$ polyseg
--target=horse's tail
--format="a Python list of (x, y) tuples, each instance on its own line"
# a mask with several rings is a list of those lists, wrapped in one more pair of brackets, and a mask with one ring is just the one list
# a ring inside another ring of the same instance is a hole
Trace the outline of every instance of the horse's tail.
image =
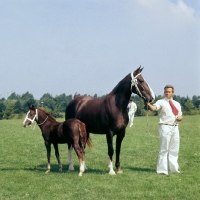
[(87, 137), (87, 133), (85, 125), (83, 122), (79, 121), (78, 124), (79, 131), (80, 135), (80, 141), (83, 147), (85, 147), (86, 143), (90, 149), (92, 146), (91, 138), (88, 136)]

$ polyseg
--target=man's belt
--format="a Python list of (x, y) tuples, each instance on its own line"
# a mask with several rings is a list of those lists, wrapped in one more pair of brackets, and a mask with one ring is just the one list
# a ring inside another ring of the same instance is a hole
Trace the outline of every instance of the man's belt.
[(164, 125), (173, 126), (177, 126), (177, 124), (173, 125), (169, 124), (162, 124)]

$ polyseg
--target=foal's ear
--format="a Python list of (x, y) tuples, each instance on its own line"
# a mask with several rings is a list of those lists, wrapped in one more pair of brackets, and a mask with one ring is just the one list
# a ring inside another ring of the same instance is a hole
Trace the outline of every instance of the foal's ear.
[(34, 105), (30, 105), (29, 108), (31, 110), (35, 110), (35, 109)]

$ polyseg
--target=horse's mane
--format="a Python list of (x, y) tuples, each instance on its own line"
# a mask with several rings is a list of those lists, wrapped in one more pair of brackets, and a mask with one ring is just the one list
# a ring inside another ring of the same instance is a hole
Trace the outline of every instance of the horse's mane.
[(37, 109), (43, 112), (51, 119), (55, 121), (56, 121), (55, 117), (53, 116), (49, 113), (43, 108), (40, 107)]

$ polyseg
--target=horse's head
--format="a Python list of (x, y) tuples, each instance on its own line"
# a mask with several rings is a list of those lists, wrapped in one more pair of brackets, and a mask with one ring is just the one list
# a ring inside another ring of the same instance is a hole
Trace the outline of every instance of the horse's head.
[(29, 111), (28, 111), (26, 116), (23, 122), (23, 126), (26, 127), (29, 125), (31, 125), (34, 121), (34, 120), (38, 118), (37, 108), (36, 110), (35, 107), (32, 105), (29, 106)]
[(132, 73), (131, 74), (132, 83), (131, 84), (131, 91), (136, 94), (137, 94), (147, 102), (153, 102), (155, 99), (155, 95), (154, 93), (147, 82), (145, 80), (141, 74), (142, 70), (144, 69), (142, 68), (141, 67), (141, 66)]

